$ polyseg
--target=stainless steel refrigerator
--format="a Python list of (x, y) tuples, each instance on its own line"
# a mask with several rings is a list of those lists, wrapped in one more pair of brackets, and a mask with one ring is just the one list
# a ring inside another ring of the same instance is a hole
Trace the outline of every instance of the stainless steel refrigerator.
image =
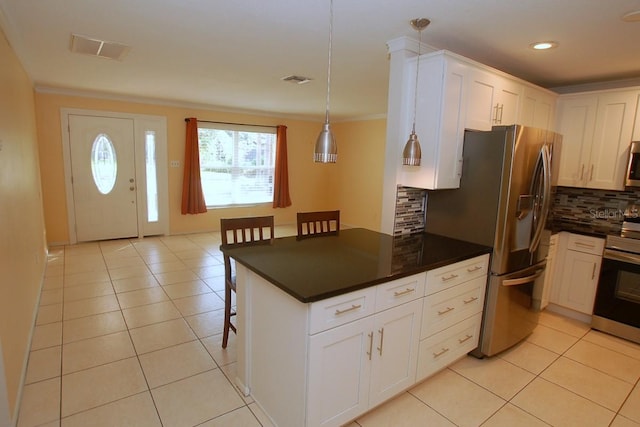
[(514, 345), (529, 335), (538, 323), (539, 312), (533, 298), (543, 285), (549, 234), (545, 229), (552, 200), (552, 189), (555, 179), (555, 168), (561, 136), (552, 132), (517, 125), (493, 127), (491, 131), (466, 131), (463, 149), (462, 175), (459, 189), (428, 191), (425, 224), (426, 231), (493, 247), (486, 294), (483, 320), (479, 347), (471, 353), (478, 357), (494, 355)]

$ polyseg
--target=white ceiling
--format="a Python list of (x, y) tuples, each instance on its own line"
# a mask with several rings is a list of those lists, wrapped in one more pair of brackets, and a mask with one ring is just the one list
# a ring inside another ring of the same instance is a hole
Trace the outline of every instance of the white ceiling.
[[(325, 111), (329, 0), (0, 0), (0, 24), (37, 89), (183, 103), (229, 110), (252, 111), (322, 120)], [(386, 41), (404, 36), (418, 38), (408, 21), (422, 16), (432, 20), (422, 37), (424, 44), (453, 51), (545, 87), (556, 87), (590, 82), (640, 78), (640, 22), (622, 22), (621, 15), (640, 8), (640, 0), (334, 0), (334, 17), (331, 98), (332, 121), (386, 115), (388, 68)], [(70, 53), (71, 33), (127, 44), (132, 50), (120, 61)], [(529, 43), (541, 40), (555, 40), (561, 44), (557, 49), (539, 53), (528, 48)], [(280, 78), (293, 74), (314, 78), (304, 85), (283, 82)]]

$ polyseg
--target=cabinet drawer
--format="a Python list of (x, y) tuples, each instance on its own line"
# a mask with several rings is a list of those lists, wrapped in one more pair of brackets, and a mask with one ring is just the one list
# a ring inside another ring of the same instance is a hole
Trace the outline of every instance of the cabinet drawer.
[(310, 335), (365, 317), (374, 313), (375, 305), (376, 286), (371, 287), (330, 298), (320, 301), (312, 303), (310, 307)]
[(421, 339), (428, 337), (473, 315), (482, 312), (485, 294), (486, 282), (486, 276), (473, 279), (458, 286), (450, 288), (434, 294), (427, 296), (424, 300), (421, 334)]
[(604, 239), (595, 237), (581, 235), (572, 233), (569, 236), (567, 249), (570, 250), (597, 255), (602, 255), (604, 247)]
[(451, 327), (428, 338), (421, 341), (419, 346), (417, 376), (417, 382), (424, 379), (447, 366), (477, 347), (479, 336), (482, 314), (478, 313), (470, 318), (458, 323)]
[(375, 312), (379, 312), (387, 309), (418, 298), (423, 297), (425, 287), (426, 273), (422, 273), (381, 284), (376, 287), (376, 295)]
[(427, 272), (426, 287), (426, 295), (432, 294), (475, 278), (487, 275), (489, 254), (481, 256), (432, 270)]

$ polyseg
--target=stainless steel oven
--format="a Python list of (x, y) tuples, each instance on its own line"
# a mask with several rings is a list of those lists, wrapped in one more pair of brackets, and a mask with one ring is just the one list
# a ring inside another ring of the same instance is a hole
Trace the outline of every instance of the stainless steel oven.
[(607, 236), (598, 285), (595, 300), (591, 326), (595, 329), (603, 331), (635, 342), (640, 343), (640, 240), (631, 237), (613, 236)]

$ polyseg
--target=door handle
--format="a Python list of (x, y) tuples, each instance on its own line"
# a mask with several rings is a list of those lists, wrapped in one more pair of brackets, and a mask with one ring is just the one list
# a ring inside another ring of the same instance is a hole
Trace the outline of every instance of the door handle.
[(545, 268), (543, 268), (536, 270), (536, 272), (532, 275), (530, 275), (525, 277), (513, 279), (507, 279), (502, 281), (502, 286), (512, 286), (524, 284), (534, 280), (541, 276), (545, 270)]

